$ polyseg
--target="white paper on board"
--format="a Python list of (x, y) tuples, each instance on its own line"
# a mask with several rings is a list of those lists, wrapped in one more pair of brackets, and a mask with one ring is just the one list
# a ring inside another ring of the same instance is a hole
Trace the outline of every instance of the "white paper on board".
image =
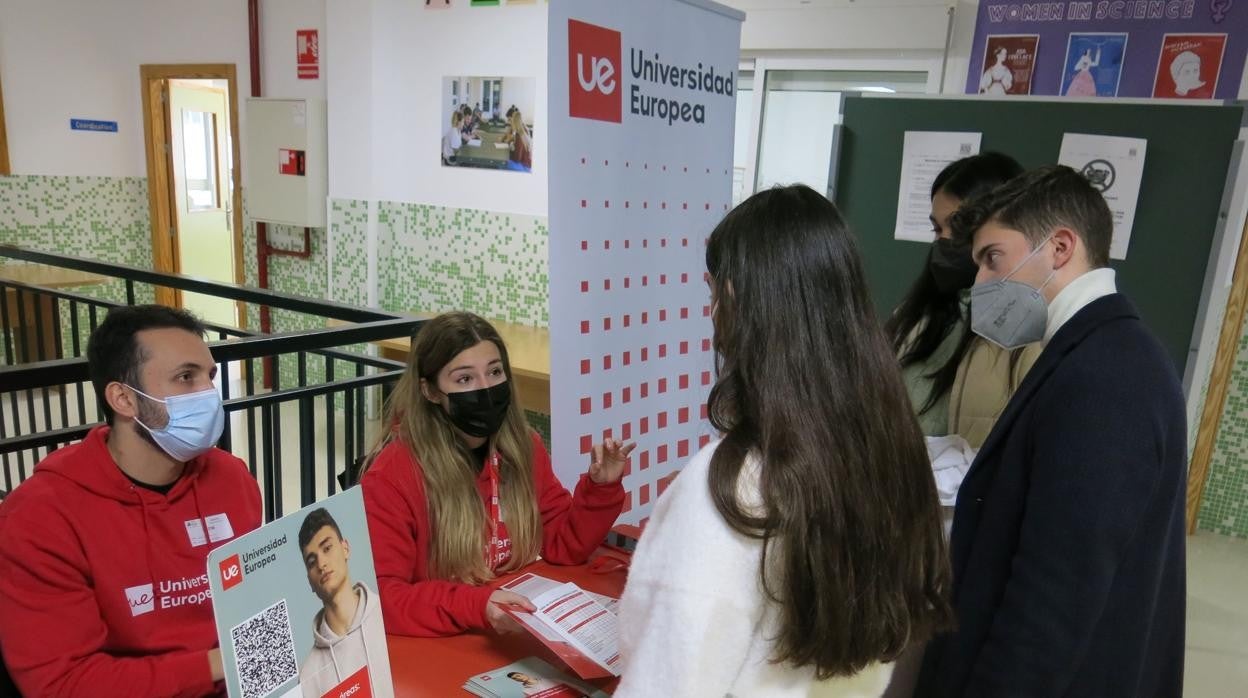
[(1136, 212), (1144, 167), (1147, 143), (1146, 139), (1067, 133), (1063, 137), (1058, 162), (1081, 172), (1104, 197), (1113, 215), (1114, 228), (1110, 252), (1111, 259), (1126, 259)]
[(983, 133), (967, 132), (906, 131), (904, 135), (902, 162), (894, 239), (924, 242), (930, 242), (935, 238), (929, 216), (931, 208), (931, 187), (936, 177), (949, 163), (979, 153)]

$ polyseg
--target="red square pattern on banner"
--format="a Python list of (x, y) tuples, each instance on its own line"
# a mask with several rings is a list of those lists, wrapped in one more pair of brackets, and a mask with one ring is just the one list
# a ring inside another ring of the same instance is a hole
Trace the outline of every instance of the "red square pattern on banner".
[[(671, 221), (637, 220), (630, 234), (568, 241), (590, 254), (572, 271), (571, 290), (588, 294), (579, 301), (583, 306), (584, 354), (573, 357), (582, 363), (581, 395), (602, 397), (598, 406), (587, 396), (590, 410), (580, 431), (594, 436), (582, 445), (585, 451), (613, 432), (626, 441), (636, 441), (638, 447), (626, 468), (627, 520), (633, 523), (643, 518), (695, 450), (710, 441), (696, 417), (707, 414), (703, 402), (710, 374), (707, 354), (712, 351), (705, 288), (688, 285), (706, 274), (700, 260), (693, 259), (688, 242), (698, 234), (688, 227), (691, 214), (700, 219), (706, 206), (695, 208), (705, 200), (695, 193), (665, 194), (675, 200), (672, 207), (665, 207), (663, 188), (646, 183), (647, 189), (628, 199), (642, 203), (635, 212), (656, 217), (659, 207), (647, 209), (651, 199), (664, 208)], [(646, 169), (653, 178), (661, 168), (669, 178), (682, 171), (700, 176), (707, 169), (653, 161), (633, 170), (640, 180)], [(623, 197), (605, 199), (586, 189), (587, 199), (616, 215), (633, 216)], [(674, 248), (690, 260), (646, 257), (651, 238), (665, 251)], [(584, 158), (587, 168), (610, 168), (625, 160), (600, 156)], [(573, 207), (583, 193), (577, 192)]]

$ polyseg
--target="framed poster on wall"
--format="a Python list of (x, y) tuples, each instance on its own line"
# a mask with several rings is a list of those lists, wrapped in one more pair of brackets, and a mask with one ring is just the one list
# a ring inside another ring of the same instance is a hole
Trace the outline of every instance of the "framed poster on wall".
[(1061, 95), (1073, 97), (1117, 97), (1128, 38), (1127, 33), (1072, 33), (1069, 37)]
[(1035, 66), (1040, 36), (1034, 35), (994, 35), (986, 38), (982, 72), (979, 88), (980, 94), (1007, 95), (1027, 95), (1031, 93), (1032, 76)]
[(1168, 34), (1163, 37), (1154, 83), (1153, 98), (1206, 99), (1213, 98), (1220, 76), (1227, 39), (1227, 34)]

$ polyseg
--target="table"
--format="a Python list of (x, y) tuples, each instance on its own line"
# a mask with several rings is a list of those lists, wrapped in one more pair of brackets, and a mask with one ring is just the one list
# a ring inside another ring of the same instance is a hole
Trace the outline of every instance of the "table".
[[(10, 327), (16, 330), (18, 338), (14, 346), (22, 362), (60, 358), (60, 328), (59, 305), (53, 296), (22, 292), (21, 315), (18, 308), (18, 289), (5, 288), (5, 297)], [(0, 264), (0, 279), (52, 289), (98, 284), (108, 280), (105, 276), (43, 264)], [(38, 351), (42, 342), (43, 352)]]
[(505, 131), (482, 128), (479, 130), (481, 145), (477, 146), (469, 145), (466, 140), (456, 154), (456, 164), (460, 166), (500, 169), (506, 168), (511, 148), (496, 148), (495, 143), (500, 143)]
[[(548, 329), (494, 320), (490, 320), (507, 347), (516, 392), (524, 409), (550, 416), (550, 345)], [(405, 337), (376, 341), (382, 357), (397, 361), (406, 362), (410, 351), (410, 339)], [(412, 311), (414, 316), (424, 319), (435, 317), (435, 313)], [(347, 323), (330, 319), (329, 326), (340, 326)]]
[[(470, 677), (496, 669), (529, 656), (537, 656), (571, 675), (564, 665), (536, 639), (526, 634), (502, 636), (482, 633), (470, 633), (447, 638), (414, 638), (389, 635), (387, 641), (396, 698), (440, 698), (471, 695), (461, 689)], [(620, 570), (598, 574), (590, 572), (587, 565), (564, 567), (538, 561), (521, 572), (498, 581), (502, 583), (523, 573), (532, 573), (563, 581), (573, 582), (585, 590), (618, 598), (623, 590), (626, 573)], [(604, 679), (587, 682), (608, 692), (614, 690), (617, 679)]]

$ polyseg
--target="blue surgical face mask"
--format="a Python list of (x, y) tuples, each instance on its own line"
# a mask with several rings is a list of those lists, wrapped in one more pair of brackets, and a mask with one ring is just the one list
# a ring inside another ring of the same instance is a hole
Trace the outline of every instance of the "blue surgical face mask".
[(1043, 339), (1047, 324), (1047, 303), (1041, 292), (1057, 272), (1053, 270), (1039, 288), (1011, 279), (1017, 272), (1042, 250), (1052, 236), (1039, 245), (1008, 274), (1001, 279), (976, 285), (971, 290), (971, 329), (978, 335), (1004, 349), (1013, 349)]
[(214, 447), (224, 430), (224, 414), (222, 400), (215, 387), (193, 393), (173, 396), (163, 399), (148, 395), (131, 386), (127, 386), (146, 399), (165, 404), (168, 419), (166, 425), (158, 430), (146, 425), (136, 417), (136, 422), (149, 432), (156, 444), (176, 461), (183, 462), (189, 461)]

